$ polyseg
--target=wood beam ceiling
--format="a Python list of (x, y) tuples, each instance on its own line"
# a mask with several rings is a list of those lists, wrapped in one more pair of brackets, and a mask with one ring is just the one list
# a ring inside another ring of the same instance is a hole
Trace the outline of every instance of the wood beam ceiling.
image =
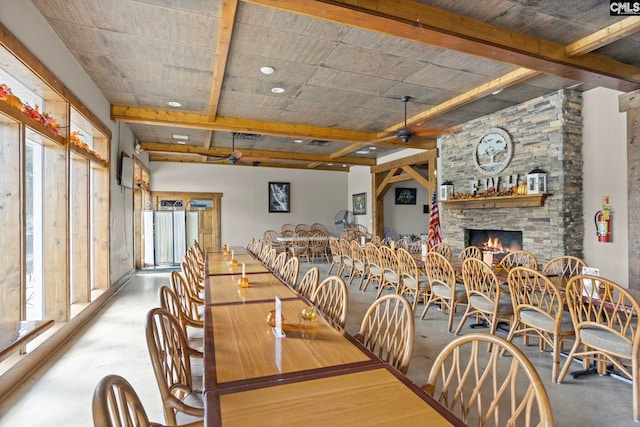
[[(194, 163), (207, 164), (211, 163), (196, 157), (180, 157), (151, 154), (149, 157), (149, 161), (160, 162)], [(308, 169), (308, 166), (304, 164), (284, 163), (280, 163), (265, 161), (260, 161), (257, 166), (262, 167), (284, 168), (291, 169)], [(321, 170), (343, 172), (349, 172), (349, 167), (344, 167), (336, 165), (331, 166), (324, 164), (314, 168), (314, 170)], [(239, 167), (257, 167), (251, 164), (247, 164), (239, 163), (233, 164), (226, 162), (215, 163), (221, 165)]]
[(223, 81), (227, 63), (228, 56), (238, 3), (238, 0), (224, 0), (221, 6), (221, 16), (219, 20), (218, 33), (214, 58), (212, 86), (210, 95), (208, 120), (216, 119), (219, 100), (221, 93)]
[[(277, 151), (255, 150), (246, 150), (242, 149), (243, 156), (267, 158), (271, 160), (286, 160), (304, 162), (338, 163), (352, 165), (373, 166), (377, 163), (375, 159), (356, 157), (343, 157), (333, 158), (327, 155), (322, 155), (299, 153)], [(200, 146), (149, 142), (140, 142), (140, 147), (143, 151), (153, 153), (165, 153), (186, 154), (204, 156), (227, 156), (231, 151), (227, 148), (210, 148), (206, 149)]]
[(569, 57), (565, 53), (565, 46), (488, 24), (435, 8), (404, 0), (348, 0), (243, 0), (248, 2), (263, 5), (380, 33), (385, 34), (514, 65), (548, 74), (622, 91), (631, 91), (640, 88), (640, 68), (591, 54)]
[[(111, 105), (111, 116), (113, 120), (132, 123), (149, 124), (164, 126), (174, 126), (222, 131), (278, 136), (283, 137), (317, 139), (358, 144), (359, 146), (369, 144), (371, 140), (376, 139), (378, 134), (375, 133), (297, 124), (224, 117), (218, 117), (214, 120), (209, 120), (207, 115), (146, 108), (132, 107), (120, 105)], [(376, 145), (407, 148), (429, 149), (432, 144), (428, 141), (416, 139), (407, 143), (397, 140), (382, 141)]]

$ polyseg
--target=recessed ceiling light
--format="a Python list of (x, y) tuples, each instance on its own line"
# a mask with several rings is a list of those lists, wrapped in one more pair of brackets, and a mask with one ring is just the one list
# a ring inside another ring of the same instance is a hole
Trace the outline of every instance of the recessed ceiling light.
[(345, 164), (343, 164), (342, 167), (347, 167), (347, 165)]
[(186, 141), (182, 140), (177, 140), (176, 143), (181, 145), (185, 145), (186, 143)]
[(182, 104), (176, 101), (171, 101), (167, 103), (169, 104), (167, 105), (174, 107), (180, 107)]
[(264, 66), (260, 68), (260, 72), (266, 75), (274, 74), (275, 70), (273, 67), (269, 66)]
[(492, 92), (492, 95), (496, 95), (502, 92), (504, 90), (501, 88), (499, 89), (498, 89)]
[(367, 150), (359, 150), (354, 153), (358, 154), (369, 154), (369, 151)]
[(298, 143), (302, 143), (304, 141), (300, 139), (294, 139), (294, 142), (300, 144)]
[(273, 87), (271, 90), (271, 92), (277, 94), (284, 93), (285, 91), (285, 89), (280, 87)]
[(329, 163), (326, 165), (330, 166), (333, 166), (333, 163)]
[(368, 150), (375, 150), (378, 148), (374, 146), (372, 146), (368, 148), (370, 149)]
[(179, 140), (188, 141), (189, 139), (189, 135), (173, 134), (172, 135), (172, 139)]

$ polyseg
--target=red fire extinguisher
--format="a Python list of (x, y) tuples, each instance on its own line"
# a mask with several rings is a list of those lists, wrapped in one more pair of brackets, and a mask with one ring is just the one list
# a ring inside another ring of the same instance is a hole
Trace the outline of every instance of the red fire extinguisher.
[(599, 242), (611, 242), (611, 217), (609, 209), (604, 209), (595, 213), (596, 234)]

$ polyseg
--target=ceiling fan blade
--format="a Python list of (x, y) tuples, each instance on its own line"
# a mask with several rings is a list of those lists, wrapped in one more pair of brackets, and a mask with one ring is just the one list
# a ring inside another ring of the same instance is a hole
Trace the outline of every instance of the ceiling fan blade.
[(390, 135), (372, 140), (371, 140), (367, 142), (369, 144), (373, 144), (381, 142), (389, 141), (395, 139), (397, 139), (397, 136), (394, 134), (390, 134)]
[(222, 162), (228, 160), (228, 156), (213, 156), (205, 155), (205, 161), (208, 163)]
[(243, 159), (241, 160), (248, 162), (256, 162), (254, 161), (260, 162), (264, 162), (269, 161), (272, 159), (269, 157), (265, 157), (249, 156), (245, 156), (241, 158)]

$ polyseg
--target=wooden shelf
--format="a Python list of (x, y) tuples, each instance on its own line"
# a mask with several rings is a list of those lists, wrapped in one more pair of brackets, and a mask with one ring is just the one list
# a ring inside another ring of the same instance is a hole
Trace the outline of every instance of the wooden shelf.
[(70, 149), (77, 154), (82, 156), (86, 158), (90, 161), (105, 167), (107, 166), (107, 161), (101, 158), (98, 158), (94, 153), (73, 144), (70, 144)]
[(61, 145), (65, 145), (66, 141), (65, 137), (61, 135), (55, 135), (53, 131), (28, 115), (24, 113), (19, 109), (3, 101), (0, 101), (0, 113), (3, 113), (19, 121), (21, 121), (30, 128), (41, 135), (52, 140)]
[(460, 199), (444, 200), (440, 202), (449, 209), (482, 209), (505, 208), (536, 207), (543, 206), (547, 194), (535, 194), (531, 195), (519, 195), (494, 197), (471, 199)]

